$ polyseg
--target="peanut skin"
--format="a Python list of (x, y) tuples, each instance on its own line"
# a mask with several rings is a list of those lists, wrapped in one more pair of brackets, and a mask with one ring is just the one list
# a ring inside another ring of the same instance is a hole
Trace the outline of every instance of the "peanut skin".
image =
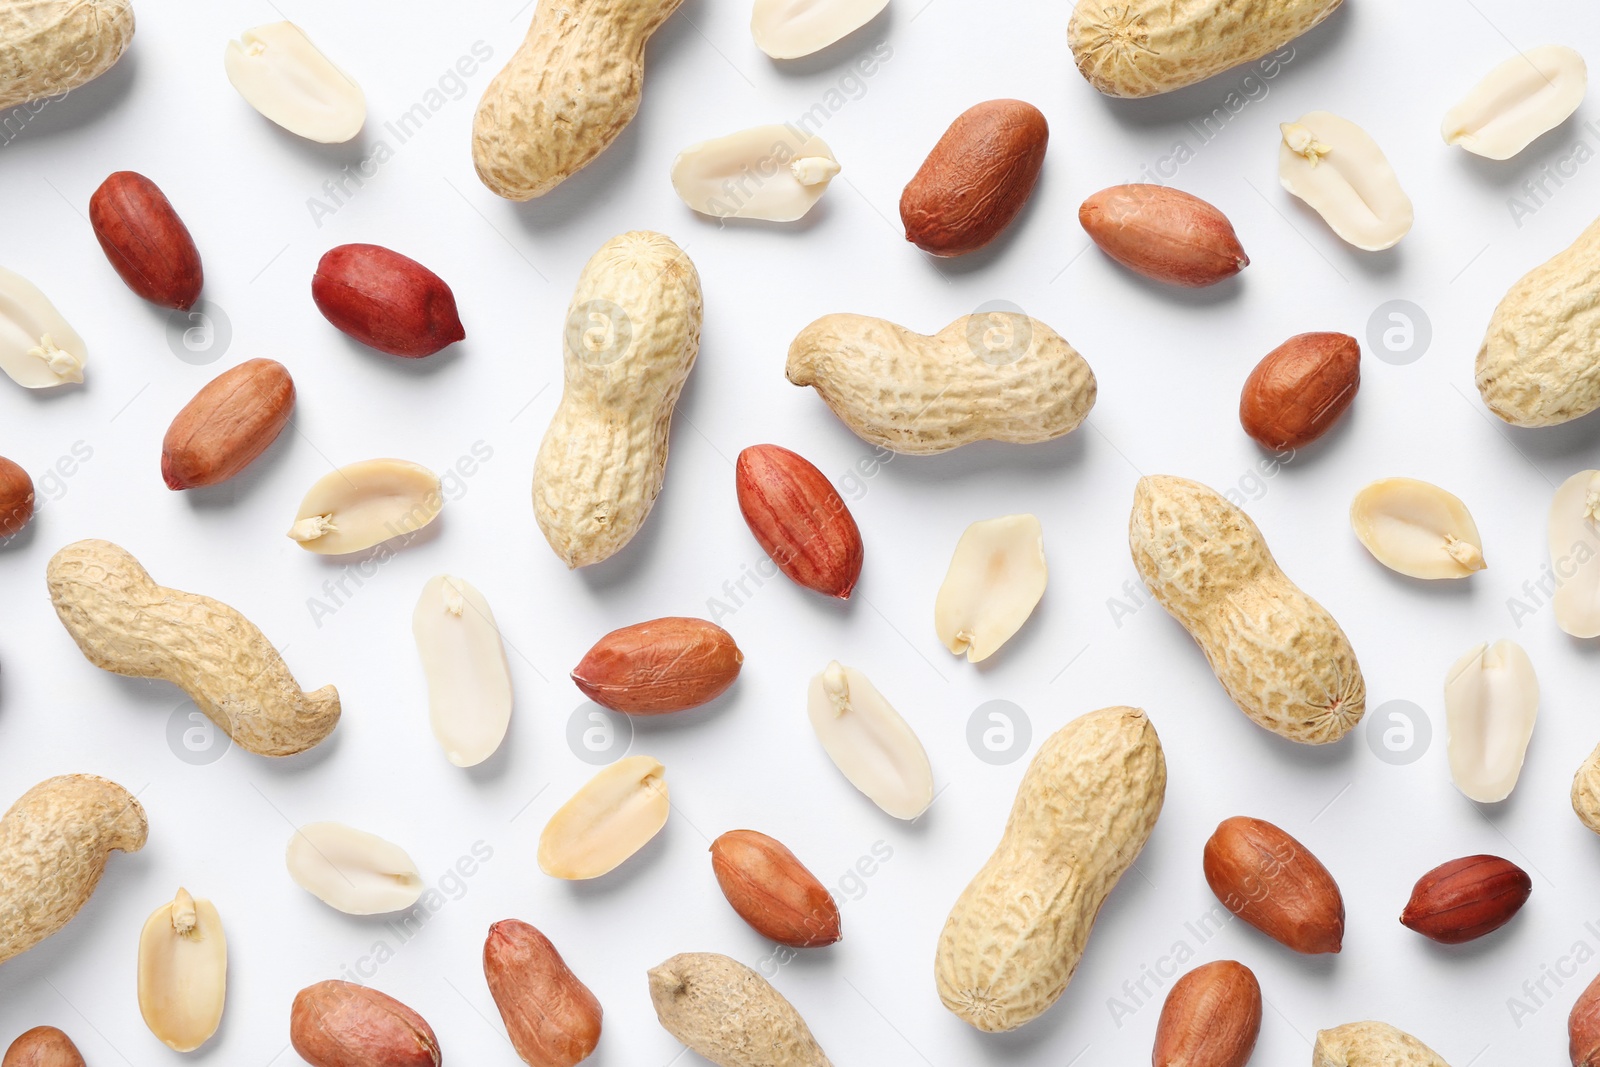
[(0, 1067), (85, 1067), (85, 1061), (76, 1046), (64, 1032), (52, 1026), (38, 1026), (24, 1032), (13, 1041), (0, 1061)]
[(1048, 141), (1048, 124), (1039, 109), (1022, 101), (1005, 99), (978, 104), (956, 118), (903, 191), (899, 207), (907, 239), (929, 254), (944, 257), (963, 255), (983, 247), (1005, 230), (1024, 207), (1040, 175)]
[(1360, 385), (1360, 347), (1355, 338), (1341, 333), (1304, 333), (1290, 338), (1263, 358), (1247, 379), (1240, 396), (1240, 422), (1247, 433), (1263, 447), (1275, 451), (1302, 448), (1326, 433), (1352, 404)]
[(1086, 233), (1108, 256), (1137, 273), (1166, 284), (1190, 288), (1210, 286), (1237, 274), (1250, 262), (1225, 214), (1207, 202), (1182, 191), (1152, 184), (1135, 184), (1110, 187), (1087, 198), (1079, 209), (1079, 221)]

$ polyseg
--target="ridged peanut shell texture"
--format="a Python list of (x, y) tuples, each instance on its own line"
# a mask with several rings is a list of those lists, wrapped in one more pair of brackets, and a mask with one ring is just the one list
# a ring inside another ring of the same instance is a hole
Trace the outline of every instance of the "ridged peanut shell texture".
[(98, 776), (78, 774), (51, 778), (29, 789), (0, 819), (0, 964), (28, 950), (64, 927), (88, 901), (102, 876), (110, 851), (137, 852), (144, 846), (148, 833), (147, 818), (141, 804), (122, 786)]
[(1330, 614), (1282, 573), (1254, 522), (1239, 508), (1203, 484), (1171, 476), (1147, 476), (1137, 484), (1130, 523), (1130, 547), (1136, 569), (1156, 599), (1196, 640), (1231, 699), (1257, 724), (1294, 742), (1321, 744), (1339, 740), (1362, 720), (1366, 699), (1364, 680), (1350, 642)]
[(903, 454), (936, 454), (981, 440), (1034, 444), (1066, 435), (1081, 423), (1095, 402), (1097, 385), (1092, 370), (1080, 354), (1048, 325), (1017, 312), (982, 312), (955, 320), (934, 336), (921, 335), (886, 320), (853, 314), (831, 314), (809, 324), (790, 344), (785, 375), (793, 385), (813, 387), (836, 415), (863, 440)]
[(1561, 424), (1600, 409), (1600, 302), (1593, 297), (1600, 284), (1600, 222), (1597, 218), (1570, 247), (1516, 281), (1495, 309), (1476, 360), (1476, 383), (1486, 405), (1497, 416), (1514, 426), (1535, 427)]
[(640, 530), (664, 481), (671, 419), (678, 396), (698, 354), (702, 313), (701, 280), (692, 262), (670, 238), (655, 232), (633, 231), (608, 240), (584, 266), (568, 311), (563, 334), (564, 395), (544, 437), (535, 463), (533, 493), (536, 521), (554, 551), (571, 568), (599, 563), (619, 551)]
[(740, 511), (761, 548), (788, 578), (800, 585), (829, 596), (848, 599), (860, 575), (864, 560), (864, 547), (859, 529), (843, 498), (818, 468), (796, 453), (777, 445), (761, 444), (742, 449), (735, 463), (736, 492)]
[(1155, 730), (1142, 710), (1114, 706), (1081, 716), (1054, 733), (1039, 749), (1022, 780), (999, 846), (956, 901), (939, 939), (935, 965), (936, 984), (944, 1006), (971, 1025), (988, 1033), (1012, 1030), (1040, 1015), (1063, 994), (1082, 956), (1089, 934), (1108, 894), (1137, 857), (1152, 832), (1163, 803), (1167, 777), (1165, 758)]
[(660, 1023), (674, 1038), (719, 1067), (832, 1067), (798, 1011), (763, 977), (752, 969), (724, 955), (702, 952), (675, 955), (648, 972), (649, 993)]
[(175, 491), (216, 485), (235, 476), (256, 459), (274, 442), (292, 415), (296, 396), (294, 384), (288, 370), (276, 361), (257, 358), (245, 362), (212, 379), (175, 417), (162, 441), (161, 470), (166, 487)]
[(1375, 1021), (1365, 1021), (1346, 1024), (1317, 1032), (1311, 1067), (1450, 1067), (1439, 1055), (1417, 1038), (1389, 1024)]
[(189, 310), (199, 299), (204, 281), (200, 256), (190, 233), (162, 191), (149, 178), (132, 171), (119, 171), (109, 176), (90, 197), (89, 216), (93, 230), (111, 264), (131, 290), (144, 299), (166, 308)]
[(473, 122), (472, 153), (478, 176), (492, 192), (512, 200), (525, 201), (544, 194), (592, 161), (635, 117), (641, 98), (646, 42), (683, 0), (629, 0), (625, 3), (578, 0), (563, 4), (539, 3), (525, 40), (508, 64), (494, 77), (480, 101)]
[(164, 679), (184, 690), (197, 706), (238, 745), (258, 755), (281, 756), (298, 753), (322, 741), (335, 727), (341, 714), (338, 693), (332, 685), (303, 693), (272, 643), (238, 611), (212, 598), (159, 586), (127, 550), (104, 540), (84, 540), (63, 547), (47, 564), (47, 584), (58, 616), (87, 659), (97, 667), (130, 677)]
[(899, 208), (907, 239), (927, 253), (942, 257), (958, 256), (982, 248), (1007, 228), (1024, 207), (1040, 175), (1048, 141), (1048, 123), (1035, 106), (1018, 100), (1002, 99), (983, 102), (962, 113), (948, 128), (903, 191)]
[(130, 43), (136, 28), (132, 0), (8, 0), (0, 6), (0, 110), (8, 110), (20, 104), (67, 92), (100, 76), (114, 65)]
[(1305, 954), (1338, 953), (1342, 946), (1345, 913), (1341, 892), (1327, 868), (1300, 842), (1272, 823), (1247, 817), (1234, 817), (1223, 821), (1205, 844), (1202, 864), (1206, 881), (1223, 906), (1242, 920), (1294, 951)]
[(1192, 0), (1182, 4), (1156, 0), (1079, 0), (1069, 23), (1068, 42), (1080, 72), (1094, 88), (1109, 96), (1130, 98), (1147, 97), (1179, 89), (1264, 56), (1313, 28), (1340, 6), (1341, 0)]

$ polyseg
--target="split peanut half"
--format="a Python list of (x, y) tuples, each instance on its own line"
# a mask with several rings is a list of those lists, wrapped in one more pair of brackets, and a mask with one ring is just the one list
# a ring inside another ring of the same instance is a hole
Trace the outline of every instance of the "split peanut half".
[(68, 383), (82, 383), (87, 352), (83, 340), (37, 287), (16, 273), (0, 267), (0, 368), (17, 384), (30, 389), (50, 388)]
[(189, 1052), (201, 1047), (217, 1030), (223, 1013), (226, 993), (227, 945), (218, 911), (210, 900), (196, 899), (181, 887), (172, 901), (157, 908), (144, 925), (139, 943), (137, 991), (140, 1009), (147, 1026), (155, 1036), (177, 1052)]
[(812, 54), (838, 41), (868, 23), (887, 7), (888, 0), (755, 0), (751, 23), (752, 34), (758, 47), (772, 58), (783, 59), (796, 58)]
[(1575, 50), (1561, 45), (1545, 45), (1519, 53), (1492, 69), (1444, 118), (1440, 132), (1446, 142), (1488, 159), (1505, 160), (1517, 155), (1535, 139), (1564, 122), (1577, 108), (1585, 96), (1587, 79), (1585, 61)]
[(331, 555), (360, 551), (424, 528), (438, 516), (443, 502), (438, 476), (424, 466), (397, 459), (374, 459), (339, 468), (317, 481), (304, 497), (288, 536), (312, 553)]
[(1482, 804), (1503, 801), (1516, 786), (1537, 716), (1539, 687), (1531, 662), (1522, 647), (1506, 639), (1492, 645), (1480, 644), (1453, 664), (1445, 683), (1449, 759), (1453, 781), (1465, 796)]
[(770, 125), (756, 127), (693, 145), (680, 152), (672, 165), (671, 176), (674, 189), (686, 205), (697, 212), (720, 218), (735, 217), (788, 223), (802, 217), (812, 208), (841, 169), (826, 143), (817, 137), (806, 135), (793, 125)]
[(1317, 211), (1340, 238), (1360, 249), (1377, 251), (1394, 246), (1411, 228), (1414, 216), (1412, 203), (1401, 187), (1394, 170), (1374, 140), (1362, 128), (1344, 118), (1325, 111), (1313, 111), (1292, 123), (1280, 124), (1279, 176), (1282, 187)]
[(966, 654), (970, 663), (987, 659), (1023, 626), (1042, 597), (1049, 575), (1044, 555), (1041, 523), (1035, 516), (1023, 513), (970, 524), (959, 540), (935, 604), (935, 625), (939, 638), (953, 654)]
[(1460, 578), (1485, 568), (1481, 539), (1475, 523), (1462, 501), (1440, 487), (1415, 479), (1399, 477), (1374, 481), (1359, 492), (1351, 504), (1350, 520), (1357, 537), (1379, 562), (1394, 571), (1418, 579)]
[(477, 589), (456, 576), (438, 575), (427, 582), (413, 612), (413, 631), (428, 683), (431, 725), (435, 736), (450, 762), (459, 767), (476, 766), (499, 748), (509, 726), (513, 702), (511, 681), (502, 639), (487, 601)]
[(420, 897), (423, 885), (418, 868), (402, 848), (376, 836), (339, 823), (325, 822), (304, 825), (291, 837), (285, 858), (291, 876), (298, 885), (338, 911), (356, 915), (381, 914), (409, 909)]
[(1552, 600), (1556, 622), (1563, 631), (1575, 637), (1592, 638), (1600, 635), (1600, 470), (1586, 470), (1571, 476), (1557, 490), (1549, 512), (1548, 539), (1552, 570), (1557, 583)]
[(570, 880), (591, 879), (609, 873), (650, 841), (664, 827), (671, 809), (663, 764), (649, 756), (628, 756), (601, 770), (553, 815), (541, 835), (538, 851), (539, 866), (550, 876)]
[(298, 26), (286, 21), (254, 27), (227, 45), (224, 60), (228, 80), (247, 102), (269, 120), (296, 135), (322, 143), (344, 143), (358, 135), (366, 118), (366, 102), (361, 88), (321, 52)]
[(812, 726), (828, 755), (850, 783), (887, 813), (904, 821), (916, 818), (926, 810), (934, 798), (933, 773), (925, 750), (914, 731), (861, 672), (834, 662), (811, 680), (808, 696), (808, 712)]

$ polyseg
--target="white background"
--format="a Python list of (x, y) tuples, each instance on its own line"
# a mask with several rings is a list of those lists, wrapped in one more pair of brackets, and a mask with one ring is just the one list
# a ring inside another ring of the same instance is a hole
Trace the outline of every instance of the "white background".
[[(531, 11), (510, 3), (142, 3), (132, 51), (102, 80), (52, 104), (0, 149), (4, 264), (40, 284), (90, 343), (87, 385), (43, 395), (0, 384), (0, 451), (33, 472), (43, 504), (31, 530), (0, 550), (0, 785), (7, 802), (50, 774), (97, 772), (136, 790), (152, 823), (144, 852), (113, 856), (100, 891), (63, 933), (0, 968), (0, 1041), (41, 1022), (67, 1029), (94, 1065), (176, 1061), (142, 1026), (133, 992), (137, 929), (179, 884), (218, 903), (230, 937), (230, 1000), (221, 1033), (197, 1058), (222, 1065), (287, 1063), (287, 1007), (298, 988), (354, 969), (428, 1018), (452, 1063), (515, 1063), (480, 972), (481, 941), (490, 922), (515, 915), (544, 929), (607, 1009), (597, 1064), (666, 1065), (681, 1049), (653, 1020), (644, 971), (677, 951), (717, 950), (759, 967), (771, 952), (717, 893), (705, 847), (720, 831), (745, 826), (777, 835), (844, 899), (844, 941), (770, 970), (837, 1063), (1128, 1065), (1146, 1057), (1175, 951), (1248, 962), (1268, 1001), (1256, 1063), (1304, 1063), (1317, 1028), (1379, 1017), (1420, 1035), (1457, 1067), (1563, 1062), (1566, 1011), (1600, 964), (1600, 845), (1568, 809), (1570, 775), (1600, 736), (1594, 647), (1562, 636), (1546, 609), (1516, 620), (1507, 605), (1545, 565), (1545, 514), (1554, 484), (1599, 460), (1597, 421), (1519, 432), (1488, 417), (1472, 384), (1472, 360), (1491, 310), (1510, 282), (1572, 241), (1600, 205), (1600, 106), (1593, 102), (1515, 161), (1491, 164), (1440, 142), (1442, 112), (1513, 49), (1559, 40), (1600, 56), (1600, 14), (1555, 0), (1356, 0), (1303, 40), (1270, 82), (1237, 71), (1151, 102), (1109, 101), (1081, 81), (1066, 45), (1067, 2), (904, 1), (827, 55), (779, 67), (752, 45), (746, 0), (689, 0), (653, 40), (641, 114), (600, 161), (536, 203), (504, 203), (476, 182), (467, 143), (475, 99), (520, 41)], [(1022, 707), (1037, 743), (1076, 714), (1119, 702), (1149, 709), (1170, 761), (1167, 807), (1148, 847), (1107, 904), (1075, 980), (1050, 1013), (1011, 1036), (982, 1036), (941, 1008), (931, 979), (934, 944), (949, 905), (995, 844), (1026, 759), (994, 767), (968, 749), (968, 716), (991, 698)], [(581, 700), (566, 673), (605, 630), (664, 614), (699, 614), (761, 556), (736, 511), (731, 460), (759, 440), (798, 448), (847, 491), (868, 546), (858, 597), (844, 606), (772, 580), (722, 618), (748, 656), (738, 686), (712, 707), (640, 726), (632, 748), (664, 760), (675, 810), (661, 836), (615, 874), (588, 885), (552, 881), (533, 860), (542, 823), (594, 770), (569, 749), (566, 726)], [(1284, 567), (1341, 620), (1362, 659), (1372, 707), (1407, 699), (1431, 719), (1432, 743), (1408, 766), (1377, 759), (1364, 729), (1327, 750), (1297, 747), (1253, 726), (1230, 704), (1187, 635), (1156, 606), (1115, 619), (1109, 604), (1134, 577), (1124, 531), (1135, 478), (1162, 471), (1240, 492)], [(630, 228), (662, 229), (687, 248), (706, 287), (704, 346), (681, 403), (665, 491), (640, 537), (607, 565), (569, 574), (541, 540), (528, 503), (531, 462), (560, 390), (559, 335), (576, 273), (601, 241)], [(782, 374), (788, 340), (811, 319), (834, 310), (877, 314), (930, 333), (992, 298), (1012, 301), (1065, 333), (1095, 368), (1101, 396), (1086, 426), (1060, 442), (871, 463), (873, 452)], [(177, 758), (166, 733), (183, 694), (92, 669), (55, 620), (42, 579), (51, 553), (83, 536), (123, 543), (165, 584), (221, 597), (279, 642), (302, 685), (338, 684), (345, 716), (333, 739), (304, 756), (274, 762), (236, 751), (201, 766)], [(1010, 234), (967, 260), (934, 263), (902, 240), (898, 194), (948, 122), (971, 104), (1004, 95), (1039, 105), (1053, 134), (1040, 186)], [(446, 470), (480, 441), (493, 455), (448, 501), (436, 535), (396, 557), (318, 625), (309, 603), (343, 565), (305, 553), (284, 537), (302, 492), (334, 465), (392, 454)], [(409, 614), (425, 579), (448, 569), (486, 592), (510, 646), (517, 710), (505, 749), (477, 771), (450, 767), (430, 736)], [(1349, 911), (1343, 954), (1301, 959), (1236, 922), (1204, 943), (1186, 927), (1216, 906), (1201, 874), (1200, 847), (1217, 822), (1238, 813), (1268, 818), (1303, 840), (1337, 876)], [(1195, 151), (1172, 181), (1221, 207), (1254, 261), (1237, 282), (1190, 295), (1143, 283), (1088, 246), (1074, 213), (1088, 193), (1138, 177), (1184, 139)], [(843, 174), (802, 224), (717, 226), (677, 202), (666, 176), (678, 148), (751, 125), (794, 119), (821, 100)], [(140, 170), (165, 190), (194, 233), (232, 339), (188, 364), (168, 346), (167, 315), (130, 294), (103, 258), (84, 216), (91, 191), (115, 169)], [(1277, 123), (1324, 107), (1355, 119), (1382, 145), (1416, 204), (1416, 229), (1391, 253), (1354, 252), (1276, 185)], [(308, 283), (320, 253), (349, 240), (383, 243), (423, 261), (455, 287), (469, 339), (442, 356), (411, 363), (362, 349), (316, 314)], [(1509, 635), (1527, 647), (1543, 682), (1543, 712), (1516, 795), (1497, 807), (1468, 803), (1448, 780), (1440, 692), (1446, 667), (1476, 642)], [(1052, 584), (1031, 623), (983, 670), (947, 655), (932, 633), (931, 602), (959, 532), (971, 521), (1020, 510), (1042, 518)], [(433, 885), (480, 841), (493, 854), (411, 940), (324, 907), (289, 881), (281, 856), (293, 824), (340, 819), (403, 844)], [(942, 793), (916, 826), (893, 822), (847, 785), (813, 739), (802, 708), (805, 680), (835, 656), (866, 670), (925, 740)], [(288, 364), (301, 397), (291, 430), (233, 485), (180, 496), (160, 482), (159, 445), (169, 419), (215, 373), (257, 355)], [(223, 43), (248, 25), (291, 17), (367, 90), (369, 127), (354, 145), (318, 147), (273, 128), (233, 93), (222, 72)], [(1328, 438), (1272, 471), (1236, 422), (1237, 391), (1252, 364), (1291, 333), (1340, 330), (1363, 338), (1363, 385), (1351, 413)], [(1465, 582), (1424, 585), (1381, 570), (1349, 533), (1347, 502), (1370, 479), (1403, 473), (1451, 488), (1474, 510), (1491, 569)], [(1441, 861), (1478, 851), (1505, 855), (1533, 874), (1533, 899), (1506, 930), (1460, 949), (1436, 947), (1395, 922), (1415, 877)], [(1375, 359), (1368, 318), (1390, 299), (1412, 300), (1432, 322), (1431, 346), (1408, 366)], [(423, 98), (480, 41), (491, 57), (404, 145), (383, 127)], [(319, 226), (307, 202), (383, 140), (393, 154)], [(1508, 200), (1584, 142), (1582, 157), (1518, 225)], [(1205, 145), (1185, 123), (1227, 103), (1249, 102)], [(885, 42), (890, 53), (869, 78), (848, 81), (854, 60)], [(394, 951), (380, 967), (361, 962), (381, 940)], [(76, 446), (93, 456), (45, 477)]]

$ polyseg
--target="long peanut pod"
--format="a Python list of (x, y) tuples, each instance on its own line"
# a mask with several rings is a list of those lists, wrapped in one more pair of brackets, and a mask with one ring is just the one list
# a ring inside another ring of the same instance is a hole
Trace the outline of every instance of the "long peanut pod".
[(1069, 433), (1082, 422), (1095, 402), (1097, 385), (1088, 363), (1066, 340), (1044, 323), (1012, 311), (988, 311), (959, 318), (932, 336), (922, 335), (887, 320), (852, 314), (830, 314), (811, 323), (796, 336), (787, 355), (786, 376), (794, 386), (811, 386), (841, 420), (864, 441), (904, 454), (937, 454), (981, 439), (1023, 444), (1046, 441)]
[(103, 874), (109, 851), (136, 852), (146, 844), (148, 828), (145, 812), (137, 800), (120, 785), (98, 776), (78, 774), (51, 778), (31, 788), (0, 819), (0, 964), (28, 950), (63, 928), (87, 902)]
[(202, 711), (238, 745), (258, 755), (287, 756), (310, 748), (325, 738), (339, 721), (340, 705), (336, 689), (331, 685), (310, 693), (302, 692), (277, 650), (255, 626), (234, 609), (214, 599), (157, 585), (130, 552), (104, 540), (83, 540), (64, 547), (49, 561), (47, 582), (57, 614), (88, 660), (100, 668), (131, 677), (163, 679), (182, 688)]
[(651, 36), (679, 6), (683, 0), (564, 0), (560, 3), (538, 3), (524, 42), (507, 65), (494, 77), (480, 101), (473, 123), (472, 152), (476, 171), (487, 188), (503, 197), (521, 202), (543, 195), (597, 157), (635, 117), (641, 100), (645, 45)]

